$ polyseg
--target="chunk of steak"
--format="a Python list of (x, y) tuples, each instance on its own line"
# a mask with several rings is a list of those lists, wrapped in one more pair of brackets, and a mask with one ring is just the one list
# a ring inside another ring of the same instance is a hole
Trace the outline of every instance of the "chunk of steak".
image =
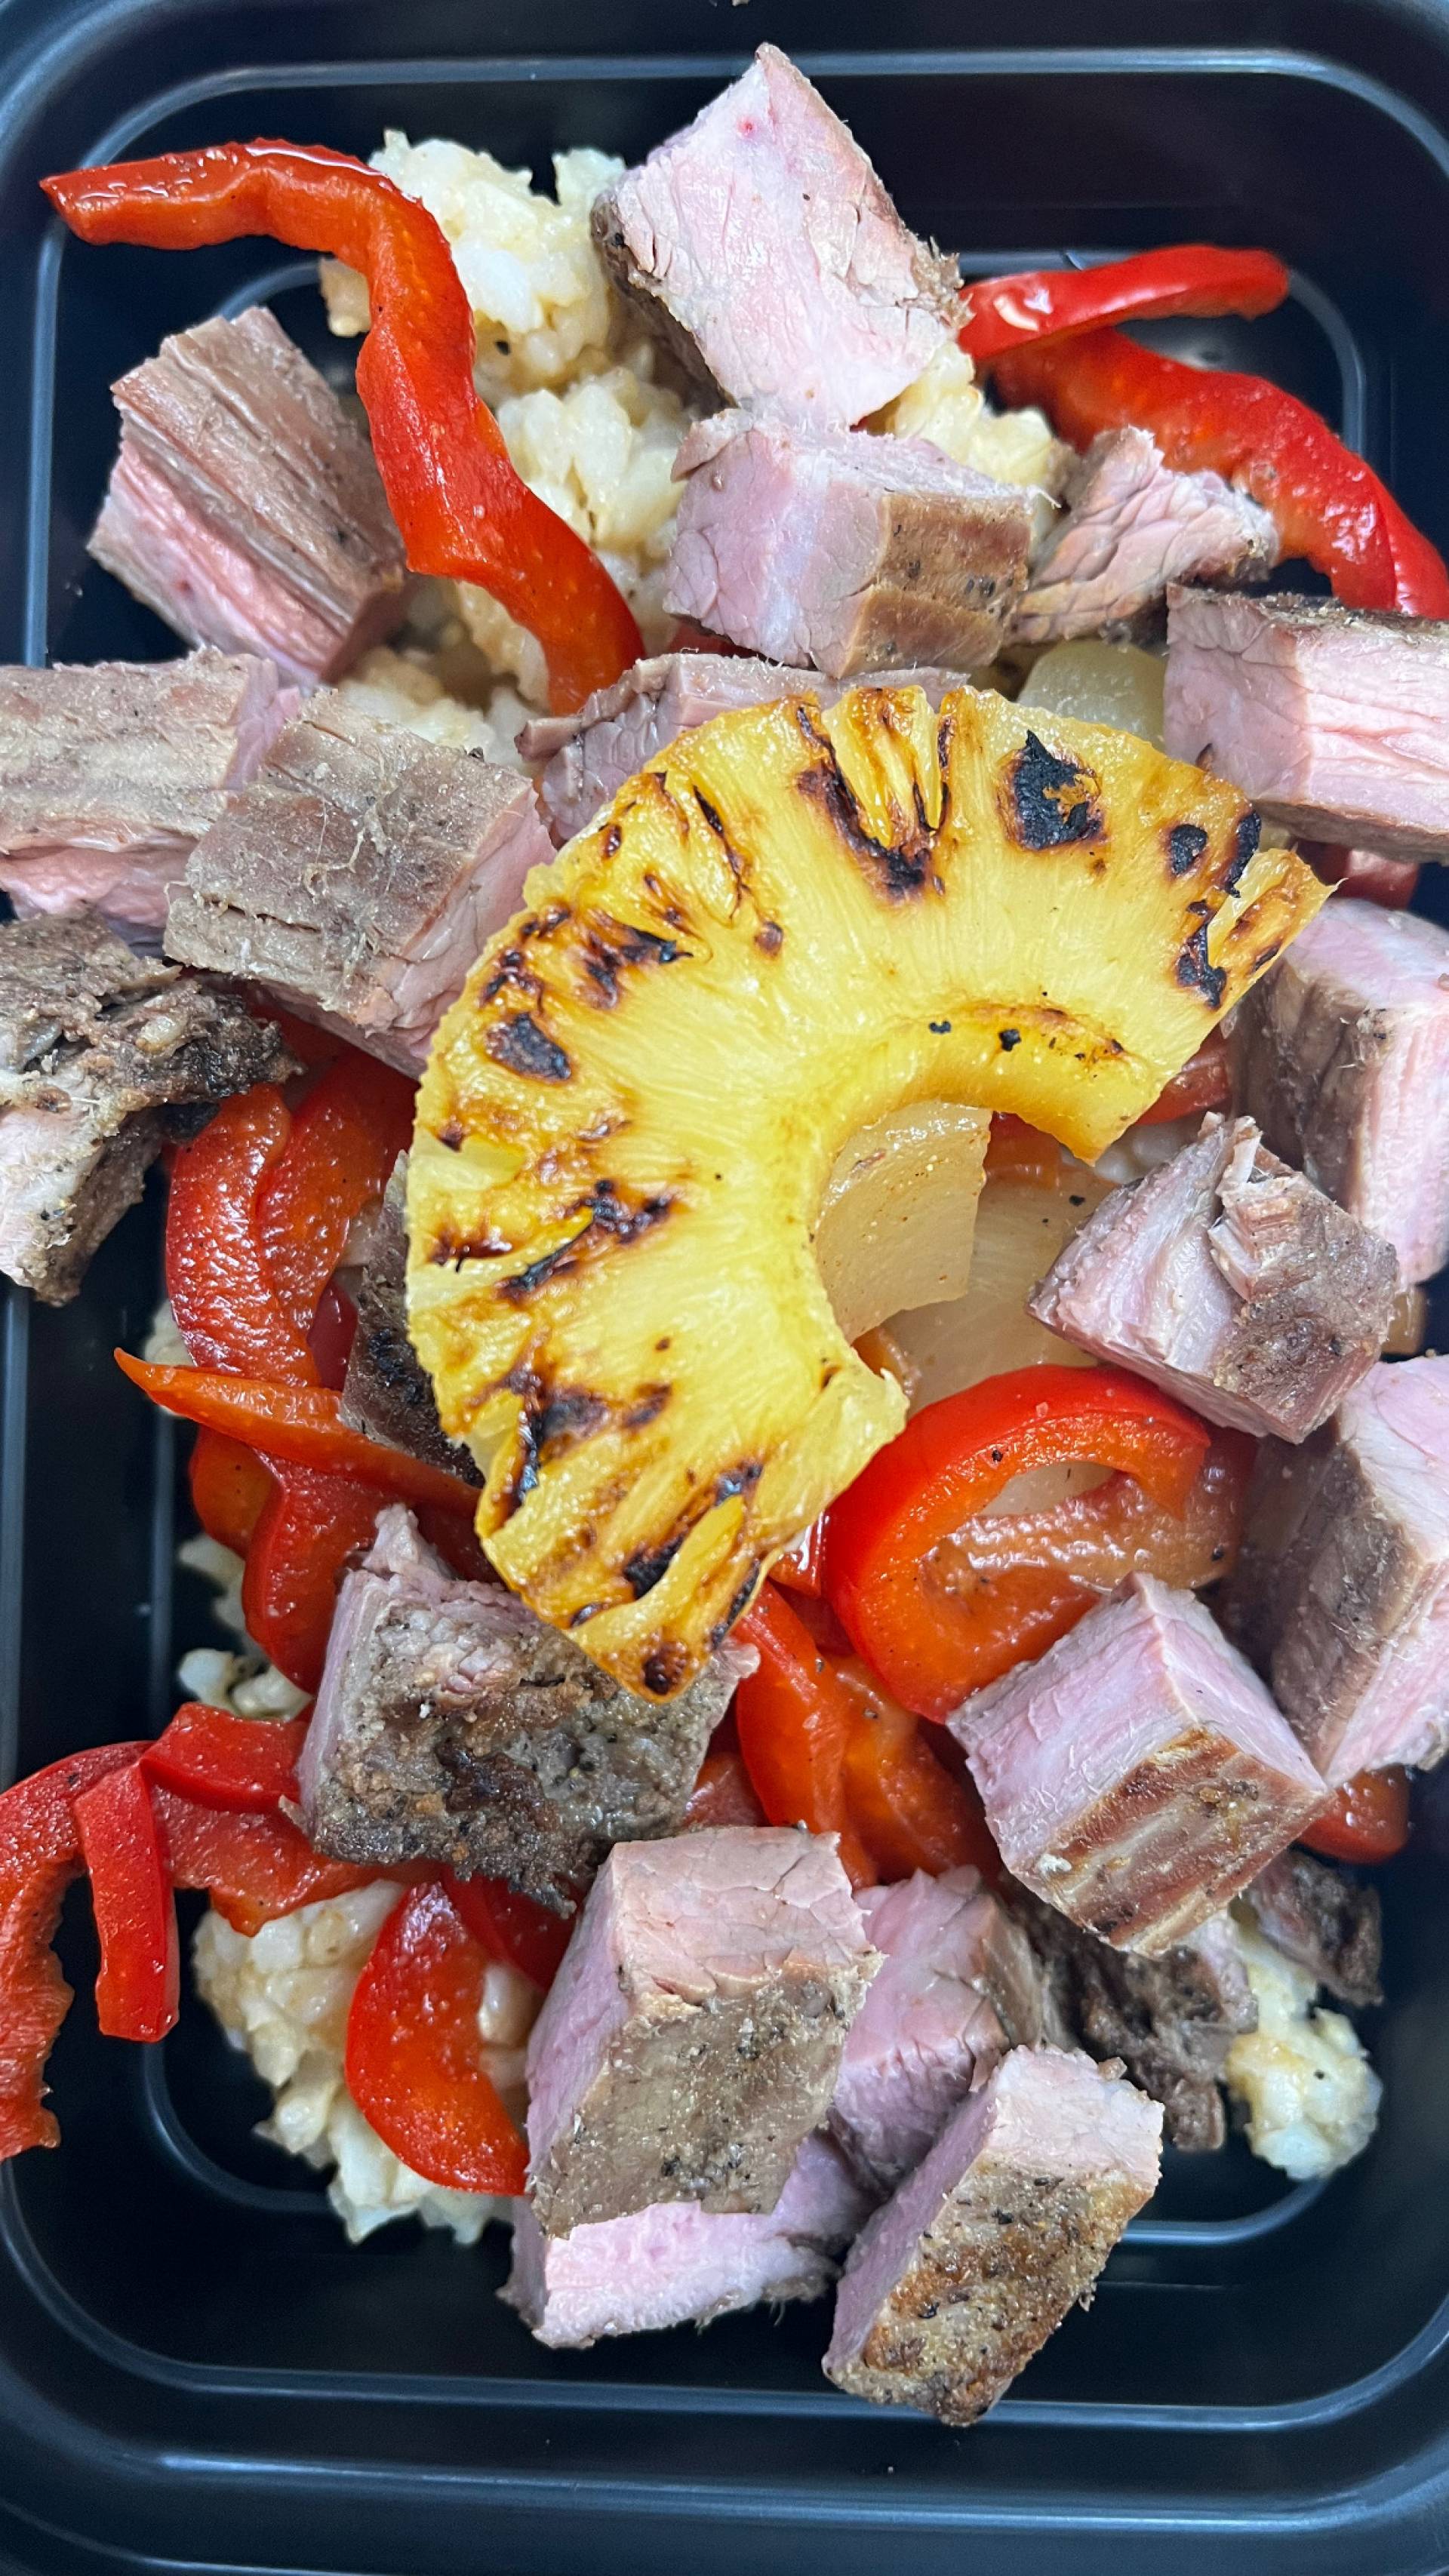
[(50, 1304), (73, 1298), (92, 1253), (142, 1191), (145, 1173), (168, 1137), (195, 1133), (210, 1106), (260, 1080), (279, 1080), (294, 1068), (275, 1027), (254, 1017), (238, 999), (154, 959), (140, 959), (92, 912), (0, 925), (0, 1270)]
[(170, 887), (178, 882), (193, 844), (224, 810), (226, 791), (244, 784), (298, 701), (269, 660), (202, 650), (170, 663), (0, 668), (0, 882), (20, 916), (92, 909), (136, 946), (159, 947)]
[[(544, 762), (537, 789), (558, 846), (590, 823), (623, 785), (685, 732), (733, 709), (771, 703), (800, 692), (812, 693), (824, 707), (833, 703), (840, 690), (816, 672), (795, 670), (748, 655), (672, 652), (640, 662), (607, 690), (596, 692), (575, 716), (537, 719), (523, 729), (518, 742), (525, 759)], [(864, 673), (848, 685), (923, 686), (935, 705), (956, 676), (939, 668), (923, 667), (892, 673)]]
[(1449, 1358), (1423, 1357), (1377, 1365), (1325, 1429), (1297, 1451), (1269, 1442), (1259, 1454), (1250, 1491), (1242, 1550), (1223, 1605), (1227, 1623), (1270, 1682), (1275, 1698), (1318, 1767), (1332, 1784), (1398, 1762), (1429, 1768), (1449, 1751)]
[(984, 2081), (1009, 2045), (1041, 2037), (1040, 1983), (1027, 1941), (973, 1868), (958, 1868), (935, 1878), (918, 1871), (909, 1881), (865, 1891), (857, 1899), (871, 1942), (885, 1957), (847, 2036), (830, 2116), (830, 2129), (863, 2182), (879, 2197), (889, 2192), (924, 2155), (959, 2099)]
[(318, 1850), (365, 1863), (438, 1860), (465, 1874), (497, 1876), (562, 1912), (614, 1841), (675, 1831), (712, 1731), (748, 1662), (726, 1646), (686, 1692), (666, 1703), (647, 1702), (630, 1693), (501, 1586), (455, 1580), (420, 1539), (410, 1514), (395, 1505), (381, 1513), (375, 1545), (361, 1569), (344, 1577), (299, 1773), (306, 1827)]
[(1214, 1423), (1297, 1442), (1319, 1426), (1379, 1357), (1390, 1332), (1400, 1287), (1396, 1254), (1306, 1179), (1265, 1150), (1254, 1122), (1207, 1117), (1199, 1135), (1160, 1170), (1107, 1198), (1061, 1253), (1027, 1303), (1038, 1320), (1100, 1358), (1117, 1361), (1182, 1399)]
[(813, 86), (776, 47), (766, 44), (742, 77), (713, 99), (693, 123), (620, 178), (593, 208), (594, 237), (612, 280), (697, 381), (729, 399), (801, 421), (850, 425), (883, 406), (914, 381), (947, 338), (960, 292), (958, 267), (910, 234), (861, 148)]
[(471, 753), (372, 721), (336, 691), (316, 694), (271, 746), (254, 779), (192, 851), (183, 888), (172, 899), (166, 934), (167, 953), (264, 986), (288, 1007), (416, 1076), (434, 1031), (487, 940), (517, 909), (528, 870), (554, 857), (528, 778)]
[(481, 1486), (482, 1476), (466, 1446), (451, 1441), (442, 1430), (429, 1378), (408, 1337), (406, 1310), (407, 1239), (405, 1215), (407, 1157), (400, 1155), (372, 1230), (367, 1260), (353, 1292), (357, 1321), (340, 1396), (342, 1421), (372, 1437)]
[(545, 2236), (531, 2207), (519, 2203), (514, 2223), (512, 2271), (501, 2296), (520, 2313), (539, 2341), (553, 2348), (584, 2348), (602, 2337), (663, 2328), (690, 2321), (700, 2324), (756, 2304), (818, 2298), (838, 2275), (838, 2257), (873, 2205), (829, 2140), (814, 2133), (804, 2138), (774, 2209), (758, 2213), (713, 2212), (692, 2201), (671, 2200), (606, 2222), (576, 2226), (568, 2236)]
[(1125, 2080), (1083, 2055), (1044, 2048), (1012, 2050), (983, 2088), (962, 2102), (929, 2155), (857, 2237), (840, 2284), (825, 2372), (840, 2387), (878, 2403), (912, 2405), (955, 2425), (969, 2425), (991, 2406), (1077, 2302), (1087, 2299), (1112, 2247), (1157, 2186), (1162, 2109)]
[(1280, 1855), (1245, 1890), (1242, 1902), (1250, 1906), (1262, 1936), (1341, 2002), (1356, 2010), (1381, 2004), (1382, 1915), (1379, 1891), (1345, 1870), (1296, 1846)]
[(398, 625), (408, 604), (405, 559), (365, 432), (269, 312), (256, 306), (232, 320), (215, 319), (175, 336), (111, 388), (122, 418), (121, 448), (89, 547), (94, 557), (191, 643), (268, 655), (292, 678), (307, 684), (336, 677)]
[(1165, 748), (1232, 781), (1275, 821), (1314, 840), (1355, 845), (1405, 860), (1449, 859), (1449, 624), (1289, 595), (1249, 598), (1201, 590), (1169, 594), (1169, 643), (1164, 706)]
[(1449, 935), (1435, 923), (1366, 901), (1336, 898), (1309, 924), (1274, 971), (1254, 988), (1234, 1020), (1233, 1053), (1239, 1104), (1258, 1122), (1268, 1149), (1301, 1166), (1313, 1183), (1394, 1248), (1409, 1285), (1430, 1277), (1449, 1257), (1449, 1123), (1427, 1110), (1449, 1084)]
[(1029, 1892), (1008, 1882), (1003, 1891), (1007, 1905), (1025, 1932), (1049, 1987), (1057, 2029), (1099, 2061), (1121, 2060), (1134, 2083), (1163, 2106), (1167, 2139), (1183, 2151), (1215, 2151), (1226, 2142), (1227, 2124), (1220, 2081), (1233, 2039), (1257, 2027), (1257, 2009), (1229, 1915), (1215, 1914), (1184, 1942), (1151, 1959), (1114, 1949)]
[(783, 1827), (690, 1832), (665, 1842), (616, 1845), (599, 1872), (564, 1962), (534, 2027), (528, 2050), (530, 2183), (536, 2215), (546, 2234), (564, 2235), (674, 2198), (720, 2212), (773, 2211), (803, 2139), (825, 2119), (847, 2032), (878, 1962), (831, 1840)]
[(950, 1722), (963, 1746), (1005, 1866), (1034, 1892), (1104, 1941), (1151, 1956), (1172, 1947), (1222, 1907), (1328, 1803), (1324, 1782), (1254, 1673), (1192, 1594), (1135, 1574), (1034, 1662), (1019, 1666), (967, 1701)]
[(928, 663), (965, 671), (990, 662), (1003, 639), (1006, 617), (1024, 584), (1031, 531), (1031, 495), (1022, 487), (998, 483), (950, 459), (927, 441), (761, 423), (739, 426), (728, 416), (690, 432), (674, 469), (686, 477), (666, 580), (665, 605), (777, 663), (814, 666), (834, 679)]
[(1049, 534), (1012, 621), (1012, 642), (1039, 645), (1100, 633), (1125, 635), (1165, 600), (1170, 584), (1233, 582), (1264, 575), (1279, 556), (1277, 532), (1267, 513), (1212, 471), (1181, 473), (1168, 469), (1154, 440), (1143, 429), (1127, 428), (1101, 432), (1074, 468), (1063, 495), (1065, 513)]

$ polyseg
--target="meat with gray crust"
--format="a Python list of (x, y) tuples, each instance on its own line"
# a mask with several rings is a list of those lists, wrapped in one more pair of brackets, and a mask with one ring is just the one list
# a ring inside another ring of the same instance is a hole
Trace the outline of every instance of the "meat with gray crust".
[(127, 1208), (140, 1198), (146, 1172), (167, 1138), (192, 1135), (218, 1101), (261, 1080), (279, 1080), (295, 1068), (274, 1025), (254, 1017), (237, 997), (154, 959), (139, 959), (94, 913), (80, 912), (0, 925), (0, 1270), (50, 1304), (73, 1298), (90, 1257)]
[(768, 2211), (775, 2207), (803, 2139), (825, 2119), (846, 2035), (878, 1963), (832, 1841), (785, 1827), (694, 1831), (664, 1842), (619, 1844), (604, 1861), (528, 2049), (530, 2189), (536, 2216), (546, 2234), (561, 2235), (672, 2199), (698, 2202), (708, 2212)]
[(439, 1421), (431, 1382), (408, 1337), (406, 1314), (407, 1243), (405, 1213), (407, 1157), (401, 1155), (393, 1171), (372, 1231), (366, 1262), (353, 1291), (357, 1322), (339, 1400), (340, 1417), (351, 1427), (479, 1486), (483, 1481), (467, 1446), (449, 1440)]
[(1241, 1902), (1250, 1907), (1262, 1936), (1284, 1955), (1304, 1969), (1337, 2000), (1356, 2010), (1381, 2004), (1382, 1912), (1378, 1888), (1363, 1883), (1352, 1873), (1296, 1846), (1278, 1856), (1244, 1892)]

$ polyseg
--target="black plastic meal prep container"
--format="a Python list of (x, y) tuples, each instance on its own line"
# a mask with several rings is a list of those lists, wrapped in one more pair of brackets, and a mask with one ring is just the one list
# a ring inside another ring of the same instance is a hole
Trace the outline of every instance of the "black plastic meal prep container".
[[(351, 2250), (312, 2176), (251, 2135), (266, 2093), (193, 2000), (162, 2050), (100, 2041), (87, 1999), (94, 1958), (83, 1900), (68, 1912), (62, 1949), (79, 1996), (51, 2066), (64, 2145), (0, 2175), (0, 2574), (78, 2576), (123, 2569), (328, 2571), (328, 2576), (619, 2576), (668, 2566), (707, 2576), (873, 2576), (899, 2559), (923, 2576), (1169, 2576), (1428, 2576), (1449, 2564), (1449, 1796), (1430, 1786), (1415, 1852), (1385, 1876), (1389, 2003), (1365, 2028), (1386, 2088), (1380, 2132), (1365, 2158), (1327, 2185), (1290, 2186), (1245, 2154), (1173, 2159), (1159, 2199), (1113, 2257), (1090, 2315), (1075, 2315), (987, 2422), (966, 2435), (843, 2399), (819, 2375), (826, 2308), (798, 2308), (551, 2357), (492, 2296), (506, 2259), (500, 2230), (471, 2253), (406, 2221)], [(327, 340), (308, 265), (263, 242), (184, 257), (78, 247), (45, 222), (37, 175), (75, 162), (266, 133), (369, 152), (386, 125), (452, 137), (545, 171), (551, 150), (591, 142), (633, 158), (693, 112), (766, 35), (791, 49), (853, 123), (909, 217), (980, 270), (1191, 238), (1270, 244), (1295, 266), (1293, 301), (1265, 322), (1178, 326), (1170, 345), (1271, 373), (1329, 413), (1442, 545), (1449, 541), (1449, 6), (1020, 4), (908, 0), (885, 17), (853, 0), (620, 0), (606, 18), (569, 0), (289, 0), (275, 7), (13, 0), (0, 7), (0, 658), (165, 653), (174, 642), (83, 555), (115, 439), (107, 383), (173, 329), (263, 297), (339, 377), (350, 350)], [(167, 1718), (178, 1651), (211, 1635), (204, 1589), (173, 1564), (186, 1501), (172, 1429), (119, 1377), (111, 1347), (138, 1344), (159, 1291), (159, 1193), (102, 1249), (78, 1304), (50, 1313), (12, 1293), (5, 1320), (0, 1541), (0, 1779)], [(1442, 877), (1428, 869), (1427, 904), (1448, 917)]]

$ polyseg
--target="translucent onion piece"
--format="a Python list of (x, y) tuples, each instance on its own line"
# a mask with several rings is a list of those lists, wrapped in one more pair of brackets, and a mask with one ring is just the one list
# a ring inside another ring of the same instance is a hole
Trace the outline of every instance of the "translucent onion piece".
[(952, 1103), (931, 1101), (896, 1110), (852, 1139), (839, 1156), (827, 1186), (814, 1238), (817, 1258), (834, 1313), (846, 1338), (853, 1342), (896, 1312), (961, 1298), (971, 1275), (975, 1218), (990, 1123), (988, 1112)]
[(1096, 638), (1056, 644), (1041, 655), (1019, 693), (1017, 703), (1060, 715), (1105, 723), (1163, 749), (1163, 697), (1165, 664), (1163, 660), (1134, 646), (1109, 644)]
[(917, 1374), (910, 1401), (913, 1412), (984, 1378), (1024, 1366), (1046, 1363), (1091, 1365), (1089, 1356), (1040, 1325), (1026, 1312), (1026, 1298), (1073, 1234), (1109, 1192), (1110, 1184), (1079, 1165), (1063, 1165), (1060, 1184), (1049, 1187), (1004, 1176), (987, 1178), (976, 1211), (974, 1249), (966, 1291), (951, 1303), (939, 1303), (890, 1317), (890, 1338)]

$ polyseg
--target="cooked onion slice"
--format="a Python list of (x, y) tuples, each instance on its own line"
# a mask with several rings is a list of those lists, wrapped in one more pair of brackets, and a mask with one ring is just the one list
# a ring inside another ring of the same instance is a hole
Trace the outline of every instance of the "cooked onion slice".
[(1081, 1166), (1063, 1163), (1058, 1182), (1049, 1186), (1004, 1175), (987, 1177), (976, 1209), (973, 1253), (965, 1292), (950, 1303), (940, 1302), (890, 1317), (889, 1336), (917, 1375), (911, 1399), (912, 1412), (996, 1373), (1045, 1362), (1090, 1365), (1089, 1357), (1036, 1322), (1026, 1310), (1026, 1298), (1076, 1230), (1109, 1192), (1109, 1184)]
[(987, 1112), (945, 1101), (928, 1101), (894, 1111), (853, 1138), (840, 1154), (829, 1179), (815, 1233), (816, 1256), (834, 1314), (846, 1338), (854, 1342), (893, 1313), (962, 1299), (972, 1272), (974, 1228), (990, 1122)]

